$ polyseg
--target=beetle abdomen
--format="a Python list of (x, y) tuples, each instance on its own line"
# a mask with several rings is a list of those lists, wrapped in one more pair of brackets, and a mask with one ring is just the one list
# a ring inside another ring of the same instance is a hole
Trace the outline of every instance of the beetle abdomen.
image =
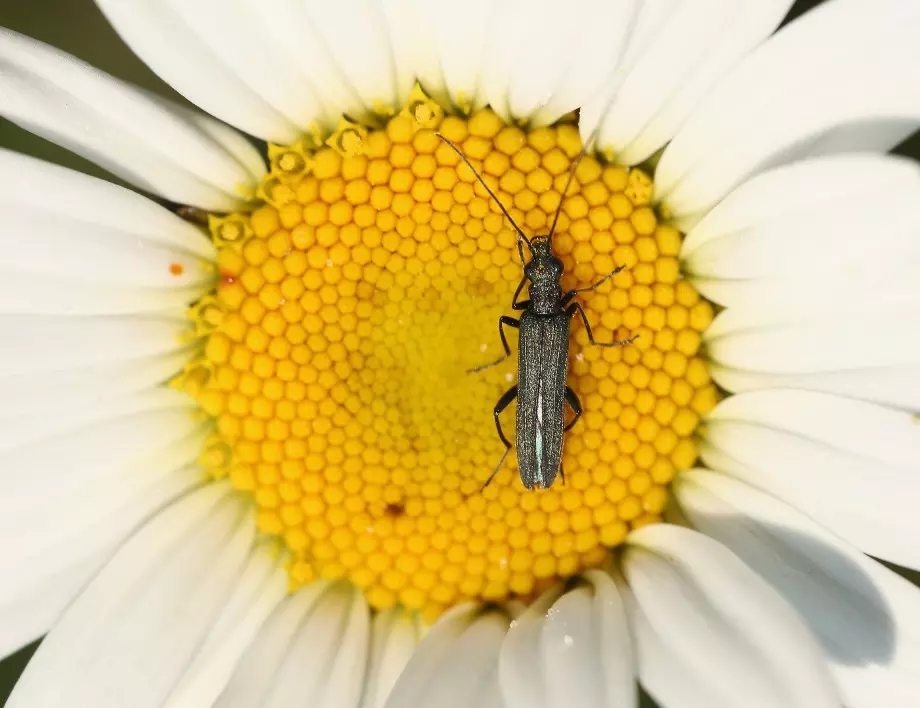
[(523, 483), (529, 490), (538, 487), (547, 488), (551, 486), (560, 469), (563, 440), (565, 393), (569, 336), (569, 319), (565, 312), (551, 315), (540, 315), (525, 311), (520, 318), (516, 443), (519, 471)]

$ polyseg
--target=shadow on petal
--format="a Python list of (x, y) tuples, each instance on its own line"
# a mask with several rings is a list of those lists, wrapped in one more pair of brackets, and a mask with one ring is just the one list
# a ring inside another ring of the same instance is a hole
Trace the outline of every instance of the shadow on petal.
[(885, 592), (871, 576), (868, 564), (875, 562), (847, 546), (808, 518), (777, 499), (727, 476), (703, 470), (694, 470), (685, 474), (674, 488), (683, 512), (694, 527), (723, 543), (783, 595), (810, 628), (830, 658), (846, 666), (886, 665), (896, 654), (897, 628)]

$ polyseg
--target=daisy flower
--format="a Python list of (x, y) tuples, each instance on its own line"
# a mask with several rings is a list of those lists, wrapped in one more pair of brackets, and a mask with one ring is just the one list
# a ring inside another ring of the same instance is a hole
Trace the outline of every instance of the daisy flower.
[[(0, 29), (0, 114), (100, 164), (139, 192), (1, 150), (0, 407), (0, 656), (47, 634), (12, 694), (8, 708), (177, 708), (486, 706), (587, 708), (637, 705), (640, 684), (662, 707), (916, 707), (920, 689), (920, 596), (914, 586), (869, 556), (920, 568), (916, 500), (920, 491), (920, 169), (886, 152), (914, 130), (920, 117), (920, 3), (910, 0), (832, 0), (778, 30), (791, 0), (501, 0), (231, 0), (96, 0), (132, 51), (201, 112), (149, 95), (37, 41)], [(474, 375), (464, 372), (502, 353), (496, 325), (521, 278), (514, 229), (439, 133), (458, 145), (526, 234), (543, 234), (561, 206), (553, 247), (565, 266), (564, 288), (585, 287), (623, 265), (613, 281), (581, 297), (598, 342), (638, 335), (631, 347), (601, 350), (573, 323), (569, 384), (583, 401), (584, 415), (565, 438), (564, 479), (547, 490), (525, 491), (513, 460), (482, 490), (502, 451), (491, 409), (517, 376), (513, 360)], [(587, 142), (588, 152), (563, 195), (574, 160)]]

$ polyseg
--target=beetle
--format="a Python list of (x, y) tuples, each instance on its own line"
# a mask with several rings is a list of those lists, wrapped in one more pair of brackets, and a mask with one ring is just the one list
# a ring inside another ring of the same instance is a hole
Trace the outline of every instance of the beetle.
[[(551, 487), (557, 475), (565, 476), (561, 465), (564, 434), (573, 427), (584, 411), (577, 395), (566, 383), (568, 364), (570, 323), (573, 317), (579, 315), (585, 326), (590, 344), (603, 347), (621, 347), (631, 344), (637, 337), (607, 343), (595, 341), (588, 318), (581, 304), (575, 299), (578, 294), (594, 290), (625, 268), (621, 265), (589, 287), (562, 292), (563, 263), (553, 253), (552, 242), (564, 199), (579, 163), (586, 153), (588, 141), (573, 163), (549, 233), (528, 239), (499, 200), (460, 149), (438, 132), (437, 136), (458, 154), (513, 226), (518, 236), (517, 246), (523, 267), (523, 276), (512, 297), (512, 309), (523, 312), (518, 319), (505, 315), (500, 317), (498, 326), (504, 354), (496, 361), (468, 370), (472, 372), (482, 371), (505, 361), (511, 354), (504, 327), (519, 329), (518, 360), (518, 383), (503, 394), (492, 411), (498, 435), (505, 448), (502, 458), (482, 488), (487, 487), (500, 470), (512, 446), (501, 427), (500, 414), (517, 398), (515, 445), (521, 482), (529, 490)], [(529, 281), (529, 299), (519, 302), (518, 298)], [(572, 409), (574, 417), (565, 424), (565, 402)], [(525, 263), (524, 244), (529, 250), (530, 260)]]

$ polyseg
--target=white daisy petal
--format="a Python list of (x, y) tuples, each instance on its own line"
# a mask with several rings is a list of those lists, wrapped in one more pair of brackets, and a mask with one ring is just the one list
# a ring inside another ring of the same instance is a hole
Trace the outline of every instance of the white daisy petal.
[[(0, 601), (6, 601), (14, 596), (24, 587), (43, 582), (60, 570), (81, 562), (101, 549), (108, 549), (143, 518), (143, 513), (157, 508), (157, 499), (164, 500), (202, 479), (201, 471), (190, 464), (178, 467), (168, 464), (168, 459), (161, 469), (138, 469), (137, 480), (126, 483), (100, 475), (95, 478), (79, 470), (77, 478), (86, 482), (86, 493), (81, 487), (71, 491), (69, 507), (62, 493), (46, 499), (34, 495), (19, 494), (4, 503), (3, 531), (7, 536), (3, 544), (4, 558), (1, 566), (6, 577), (16, 576), (16, 583), (3, 588)], [(109, 494), (103, 493), (98, 487), (105, 487), (105, 481), (113, 488)], [(52, 474), (44, 477), (49, 483), (57, 481)], [(23, 540), (27, 531), (30, 535), (27, 540)], [(54, 563), (47, 562), (53, 556)]]
[[(43, 520), (66, 532), (65, 538), (50, 547), (46, 545), (32, 552), (32, 536), (24, 535), (22, 527), (3, 531), (4, 537), (18, 539), (13, 567), (3, 571), (6, 580), (0, 600), (0, 658), (5, 656), (45, 634), (65, 609), (111, 555), (112, 551), (141, 521), (200, 482), (201, 476), (197, 468), (185, 467), (151, 480), (145, 485), (138, 485), (132, 498), (117, 507), (118, 496), (99, 495), (98, 503), (92, 505), (92, 520), (88, 526), (80, 528), (80, 519), (71, 518), (78, 509), (75, 505), (56, 508), (56, 516)], [(32, 510), (43, 511), (34, 505), (44, 500), (33, 500)]]
[[(208, 284), (200, 281), (187, 288), (147, 288), (127, 285), (123, 286), (81, 282), (69, 278), (31, 272), (36, 265), (27, 261), (40, 259), (34, 248), (48, 248), (49, 242), (60, 242), (61, 228), (64, 224), (44, 224), (39, 228), (34, 220), (24, 220), (16, 225), (21, 235), (26, 233), (24, 221), (36, 229), (30, 248), (20, 251), (14, 263), (0, 267), (0, 313), (60, 314), (73, 315), (123, 314), (129, 312), (181, 310), (206, 292)], [(106, 262), (111, 266), (123, 256), (139, 265), (150, 275), (158, 276), (156, 265), (157, 261), (169, 263), (187, 261), (184, 272), (203, 274), (194, 260), (135, 246), (119, 253), (117, 249), (108, 250)], [(107, 235), (96, 232), (93, 239), (86, 241), (86, 253), (103, 246)], [(69, 248), (51, 250), (62, 255), (68, 250), (76, 250), (74, 244)], [(68, 237), (79, 237), (81, 229), (71, 229)], [(144, 264), (142, 257), (144, 250), (152, 257)], [(42, 261), (37, 267), (44, 267), (47, 261)], [(16, 269), (6, 273), (10, 266)], [(104, 265), (97, 261), (96, 267)]]
[(41, 584), (34, 584), (24, 588), (16, 588), (16, 595), (0, 602), (0, 659), (7, 657), (45, 634), (67, 606), (104, 563), (104, 559), (100, 553), (93, 553), (89, 559), (66, 569), (57, 571)]
[[(776, 388), (793, 388), (826, 392), (913, 410), (920, 410), (920, 366), (914, 363), (866, 367), (862, 369), (855, 369), (808, 374), (778, 374), (729, 368), (710, 363), (710, 371), (713, 377), (721, 386), (730, 391), (742, 392)], [(844, 339), (839, 346), (847, 346)]]
[[(98, 6), (121, 37), (149, 67), (178, 92), (207, 112), (250, 134), (278, 142), (294, 142), (300, 130), (271, 105), (225, 62), (226, 57), (214, 54), (198, 33), (202, 28), (189, 25), (170, 4), (153, 0), (122, 2), (118, 0), (95, 0)], [(263, 48), (251, 50), (244, 44), (232, 48), (249, 57), (262, 53)]]
[[(189, 108), (170, 102), (162, 102), (163, 107), (195, 125), (200, 130), (217, 143), (241, 164), (257, 181), (264, 177), (266, 170), (265, 158), (261, 150), (255, 148), (252, 142), (238, 130), (224, 123), (218, 121), (194, 108)], [(246, 195), (248, 195), (251, 182), (247, 181)]]
[(215, 704), (215, 708), (250, 708), (254, 706), (262, 706), (274, 686), (277, 674), (284, 663), (293, 643), (301, 633), (306, 622), (317, 603), (329, 586), (323, 582), (315, 582), (283, 601), (263, 625), (254, 641), (240, 661), (235, 672)]
[(3, 331), (17, 333), (0, 350), (0, 377), (111, 363), (112, 364), (170, 353), (186, 342), (190, 332), (190, 323), (186, 320), (156, 316), (79, 317), (16, 315), (0, 315), (0, 327)]
[(319, 601), (291, 647), (285, 662), (279, 669), (268, 697), (264, 704), (265, 708), (287, 708), (291, 706), (328, 706), (338, 708), (352, 708), (357, 705), (362, 687), (369, 642), (369, 618), (367, 606), (362, 594), (350, 586), (332, 586)]
[[(324, 109), (323, 118), (327, 127), (334, 128), (343, 113), (359, 118), (366, 117), (368, 112), (367, 107), (361, 97), (337, 63), (337, 47), (326, 42), (311, 13), (316, 3), (305, 3), (298, 0), (276, 0), (270, 13), (258, 12), (266, 27), (265, 31), (279, 50), (285, 52), (285, 60), (297, 67), (304, 78), (305, 85), (311, 87)], [(245, 0), (255, 7), (260, 0)]]
[(627, 40), (635, 9), (634, 1), (574, 0), (563, 9), (551, 0), (509, 0), (496, 5), (487, 33), (485, 51), (480, 60), (483, 92), (491, 107), (506, 120), (513, 118), (531, 119), (536, 124), (548, 124), (581, 105), (599, 90), (615, 71)]
[(6, 491), (0, 501), (0, 576), (17, 578), (17, 583), (0, 589), (0, 602), (23, 587), (44, 582), (51, 574), (81, 562), (98, 550), (109, 548), (140, 519), (142, 510), (152, 511), (147, 500), (168, 497), (171, 491), (203, 480), (195, 464), (209, 431), (206, 426), (194, 425), (191, 407), (184, 402), (180, 405), (138, 408), (133, 412), (113, 409), (110, 414), (121, 416), (81, 425), (77, 421), (33, 439), (0, 454), (0, 477)]
[(397, 608), (375, 614), (372, 621), (371, 632), (371, 644), (367, 676), (360, 706), (364, 708), (382, 708), (396, 681), (415, 651), (420, 638), (422, 628), (418, 617), (408, 615), (405, 611)]
[[(13, 153), (0, 150), (0, 183), (9, 186), (0, 197), (5, 217), (0, 227), (0, 247), (5, 255), (0, 268), (0, 314), (121, 314), (183, 309), (213, 286), (215, 249), (199, 230), (147, 199), (115, 185)], [(73, 214), (67, 207), (79, 203)]]
[[(633, 67), (655, 43), (655, 38), (662, 29), (667, 26), (668, 19), (677, 11), (684, 0), (646, 0), (635, 4), (634, 14), (628, 27), (626, 41), (619, 61), (615, 64), (614, 71), (594, 95), (587, 97), (579, 112), (579, 126), (585, 140), (598, 128), (619, 88)], [(603, 130), (599, 130), (599, 141), (604, 144)]]
[(216, 704), (216, 708), (249, 708), (256, 705), (266, 708), (293, 708), (312, 706), (331, 708), (354, 708), (358, 703), (366, 667), (369, 639), (368, 607), (361, 593), (347, 585), (330, 585), (320, 582), (306, 587), (277, 608), (239, 663), (237, 670)]
[[(668, 655), (653, 660), (682, 662), (682, 670), (696, 671), (696, 679), (732, 705), (743, 701), (746, 706), (772, 708), (778, 705), (807, 708), (839, 708), (840, 703), (819, 647), (794, 612), (778, 594), (724, 546), (689, 529), (662, 524), (642, 528), (629, 536), (624, 557), (624, 572), (636, 602), (654, 632), (667, 641)], [(651, 685), (640, 662), (640, 678), (654, 697), (657, 686)]]
[(65, 613), (40, 646), (12, 694), (8, 706), (122, 706), (129, 704), (137, 708), (160, 706), (202, 642), (232, 590), (251, 547), (256, 527), (245, 504), (230, 493), (229, 485), (219, 483), (195, 492), (162, 512), (122, 546), (120, 550)]
[(720, 403), (705, 422), (701, 452), (707, 465), (766, 490), (803, 511), (867, 553), (913, 568), (920, 568), (920, 552), (915, 541), (920, 535), (915, 506), (920, 494), (920, 427), (910, 414), (859, 401), (824, 394), (792, 390), (766, 390), (733, 396)]
[(729, 477), (704, 470), (693, 470), (680, 476), (674, 490), (683, 509), (694, 525), (727, 545), (787, 598), (821, 641), (846, 705), (852, 708), (874, 708), (879, 705), (913, 706), (920, 691), (920, 631), (920, 593), (912, 584), (845, 544), (807, 517), (778, 500)]
[[(214, 248), (198, 229), (136, 193), (95, 178), (0, 149), (0, 204), (11, 219), (0, 227), (0, 241), (9, 242), (0, 287), (0, 306), (34, 311), (36, 302), (44, 302), (46, 314), (62, 314), (64, 307), (74, 308), (68, 297), (80, 293), (85, 311), (129, 311), (148, 308), (173, 298), (184, 300), (186, 289), (195, 285), (202, 262), (214, 259)], [(177, 319), (170, 324), (157, 319), (30, 317), (0, 315), (12, 330), (37, 337), (20, 348), (15, 336), (0, 357), (6, 365), (0, 368), (0, 389), (3, 395), (0, 418), (18, 412), (43, 411), (49, 403), (84, 402), (157, 384), (178, 370), (190, 354), (180, 335), (188, 329), (188, 322)], [(184, 271), (178, 277), (169, 272), (170, 263), (161, 262), (161, 270), (177, 282), (164, 296), (151, 288), (135, 288), (121, 279), (118, 268), (133, 267), (133, 276), (148, 278), (147, 283), (156, 283), (161, 276), (152, 273), (147, 262), (138, 255), (173, 254)], [(79, 258), (43, 258), (36, 245), (43, 243), (65, 251), (79, 249)], [(88, 359), (70, 358), (85, 336), (98, 336), (107, 329), (104, 339), (89, 345)], [(49, 357), (38, 367), (31, 363), (43, 355)], [(14, 277), (13, 265), (29, 274)], [(24, 228), (12, 232), (14, 220)], [(36, 271), (49, 274), (40, 281)], [(74, 262), (82, 263), (80, 271), (72, 267)], [(116, 293), (122, 299), (105, 300)], [(94, 252), (88, 259), (84, 246)], [(25, 292), (32, 302), (23, 302)], [(94, 285), (109, 282), (108, 288)]]
[(617, 584), (629, 618), (630, 629), (634, 640), (637, 664), (641, 669), (641, 681), (646, 690), (655, 696), (659, 705), (668, 708), (710, 708), (714, 706), (733, 705), (733, 698), (724, 696), (718, 692), (719, 688), (698, 680), (695, 670), (671, 651), (667, 636), (662, 637), (654, 630), (634, 598), (630, 589), (623, 579), (619, 577)]
[(0, 201), (5, 211), (16, 209), (70, 219), (74, 222), (123, 233), (150, 243), (192, 253), (206, 260), (215, 260), (216, 252), (210, 240), (199, 229), (147, 198), (127, 189), (82, 173), (14, 152), (0, 149)]
[[(657, 195), (686, 229), (740, 182), (758, 169), (813, 151), (814, 143), (829, 132), (842, 126), (862, 125), (861, 148), (886, 149), (890, 146), (864, 137), (871, 127), (891, 121), (916, 127), (920, 118), (920, 94), (913, 79), (920, 63), (920, 45), (914, 40), (920, 28), (920, 6), (898, 0), (842, 0), (824, 4), (784, 28), (755, 51), (705, 98), (667, 147), (656, 172)], [(820, 61), (815, 61), (815, 47), (821, 47)], [(882, 130), (886, 143), (891, 131)]]
[(576, 706), (588, 708), (605, 704), (603, 681), (605, 667), (591, 665), (593, 657), (596, 661), (601, 642), (594, 635), (596, 629), (599, 634), (601, 629), (599, 619), (594, 616), (593, 593), (585, 587), (567, 593), (557, 600), (545, 619), (541, 639), (541, 656), (543, 665), (547, 670), (544, 679), (547, 706)]
[(25, 373), (0, 375), (0, 389), (3, 401), (0, 407), (0, 420), (7, 420), (20, 415), (47, 414), (49, 410), (86, 407), (116, 397), (150, 389), (168, 380), (194, 356), (190, 347), (182, 347), (177, 343), (176, 347), (166, 353), (111, 363), (92, 364), (83, 366), (66, 367), (66, 362), (59, 362), (64, 367), (51, 371), (35, 370)]
[(564, 586), (558, 585), (543, 594), (518, 617), (513, 622), (502, 645), (499, 660), (499, 676), (502, 693), (508, 708), (543, 708), (547, 705), (541, 672), (536, 672), (535, 667), (543, 668), (543, 661), (541, 653), (541, 636), (545, 621), (545, 615), (562, 593)]
[(455, 12), (456, 4), (451, 0), (409, 0), (412, 7), (403, 11), (406, 18), (415, 17), (414, 37), (410, 41), (415, 47), (413, 62), (421, 84), (429, 95), (467, 110), (476, 110), (487, 102), (482, 88), (483, 58), (487, 34), (495, 4), (489, 0), (473, 0), (465, 3), (462, 12)]
[(366, 109), (398, 109), (404, 102), (408, 95), (400, 95), (396, 79), (393, 51), (391, 47), (386, 15), (379, 0), (339, 0), (335, 2), (309, 3), (307, 9), (312, 25), (326, 47), (347, 83), (362, 101)]
[(271, 542), (265, 542), (255, 549), (241, 573), (233, 593), (200, 650), (167, 701), (163, 704), (163, 708), (196, 708), (213, 705), (228, 682), (238, 662), (265, 621), (287, 594), (288, 578), (284, 565), (286, 559)]
[[(367, 668), (370, 640), (370, 623), (369, 608), (362, 592), (355, 588), (349, 588), (351, 603), (346, 616), (344, 629), (340, 626), (337, 631), (342, 634), (335, 659), (326, 673), (318, 675), (316, 682), (318, 700), (307, 704), (321, 708), (355, 708), (359, 705), (364, 685), (365, 673)], [(277, 708), (286, 708), (291, 705), (290, 700), (276, 702)], [(301, 671), (295, 671), (292, 682), (295, 686)]]
[[(389, 36), (392, 50), (397, 91), (399, 96), (408, 96), (417, 81), (421, 82), (426, 93), (442, 105), (448, 105), (451, 101), (444, 82), (444, 76), (440, 69), (440, 60), (436, 43), (429, 26), (419, 11), (427, 9), (428, 5), (441, 7), (440, 0), (424, 3), (417, 0), (387, 0), (380, 4), (387, 20), (387, 32)], [(452, 22), (458, 17), (451, 17)]]
[(470, 603), (454, 607), (439, 619), (422, 641), (397, 681), (385, 705), (389, 708), (412, 708), (416, 706), (438, 706), (442, 708), (459, 708), (463, 706), (501, 706), (497, 667), (500, 647), (508, 628), (508, 619), (506, 615), (493, 611), (485, 612)]
[(109, 76), (52, 47), (0, 27), (0, 114), (25, 128), (87, 157), (130, 183), (173, 201), (219, 211), (238, 209), (253, 192), (263, 172), (253, 172), (255, 148), (249, 147), (250, 158), (240, 159), (241, 143), (225, 144), (220, 129), (202, 130), (203, 116), (190, 121), (187, 112)]
[(904, 291), (892, 296), (883, 294), (873, 297), (838, 298), (837, 302), (803, 304), (766, 301), (731, 308), (719, 314), (704, 334), (704, 345), (711, 364), (712, 377), (726, 389), (736, 392), (767, 388), (796, 388), (840, 394), (920, 411), (920, 337), (920, 296), (905, 283)]
[(584, 575), (594, 588), (593, 604), (598, 624), (599, 646), (599, 671), (604, 693), (608, 700), (608, 704), (627, 707), (635, 704), (638, 699), (635, 680), (636, 664), (629, 633), (624, 602), (616, 584), (607, 574), (599, 571), (589, 571)]
[[(302, 131), (321, 118), (322, 109), (312, 90), (309, 78), (295, 62), (291, 62), (272, 35), (277, 19), (260, 4), (251, 0), (196, 0), (192, 2), (170, 1), (151, 9), (164, 18), (171, 15), (176, 23), (189, 33), (189, 40), (197, 43), (196, 52), (206, 52), (226, 71), (245, 84), (245, 91), (254, 95), (278, 114), (286, 123), (283, 130), (279, 128), (267, 134), (257, 133), (261, 138), (288, 143), (297, 139)], [(195, 84), (196, 94), (187, 96), (193, 101), (202, 89)]]
[(915, 132), (917, 122), (910, 120), (883, 120), (875, 121), (871, 120), (843, 126), (829, 130), (810, 144), (804, 154), (809, 157), (823, 156), (847, 152), (886, 152), (893, 149)]
[[(196, 405), (192, 399), (174, 390), (162, 388), (141, 392), (137, 394), (100, 402), (94, 406), (54, 412), (53, 416), (37, 414), (12, 417), (0, 427), (0, 455), (22, 447), (45, 441), (49, 438), (60, 436), (108, 422), (119, 422), (134, 416), (139, 418), (152, 413), (177, 412), (175, 425), (183, 434), (197, 427), (193, 417)], [(117, 443), (112, 449), (119, 449)]]
[(788, 302), (829, 301), (861, 291), (871, 294), (914, 283), (920, 275), (920, 241), (914, 237), (920, 227), (920, 169), (913, 161), (891, 156), (863, 154), (820, 157), (761, 173), (732, 192), (688, 233), (681, 252), (685, 271), (705, 296), (723, 305), (747, 305), (768, 300)]
[(723, 75), (729, 72), (743, 56), (765, 40), (779, 24), (791, 5), (791, 0), (685, 0), (674, 4), (654, 36), (642, 47), (641, 52), (620, 81), (610, 82), (614, 93), (600, 92), (592, 102), (609, 106), (602, 120), (598, 143), (599, 149), (612, 151), (619, 163), (631, 165), (643, 161), (670, 140), (692, 111)]
[[(561, 48), (564, 54), (552, 56), (554, 60), (560, 62), (560, 71), (551, 73), (557, 74), (548, 101), (536, 110), (532, 118), (533, 125), (549, 125), (564, 115), (581, 107), (599, 93), (609, 83), (622, 62), (631, 38), (631, 32), (636, 29), (637, 15), (643, 11), (640, 6), (646, 4), (628, 0), (613, 3), (594, 0), (586, 3), (572, 15), (582, 34), (569, 47)], [(525, 85), (535, 77), (525, 75), (520, 78)], [(550, 38), (550, 43), (555, 49), (556, 41)]]
[(637, 702), (636, 682), (629, 636), (622, 600), (613, 580), (602, 571), (590, 571), (584, 575), (588, 583), (560, 596), (558, 591), (545, 596), (529, 608), (513, 623), (503, 644), (499, 661), (499, 672), (505, 704), (509, 708), (568, 708), (610, 706), (635, 706)]

